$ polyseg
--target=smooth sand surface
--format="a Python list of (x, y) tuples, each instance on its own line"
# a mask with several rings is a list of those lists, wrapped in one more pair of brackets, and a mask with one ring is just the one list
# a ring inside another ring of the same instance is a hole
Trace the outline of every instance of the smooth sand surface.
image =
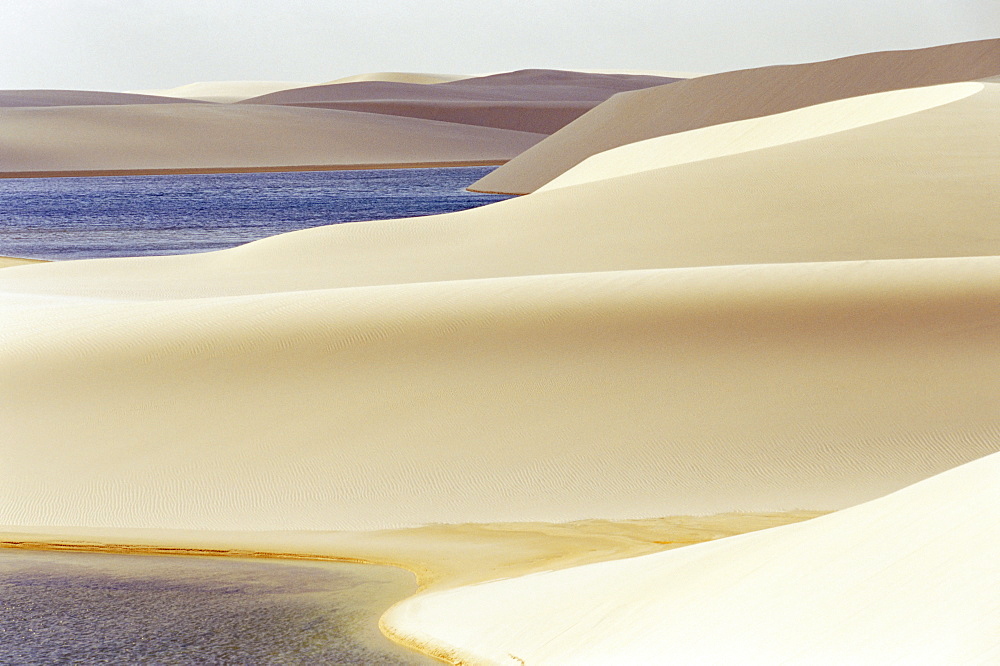
[(318, 166), (497, 161), (508, 159), (539, 140), (541, 135), (408, 118), (334, 110), (282, 107), (180, 103), (107, 106), (0, 109), (0, 173), (178, 169), (214, 169), (314, 165)]
[(533, 132), (553, 133), (616, 93), (669, 83), (677, 79), (643, 75), (602, 74), (552, 70), (521, 70), (514, 72), (467, 78), (433, 85), (396, 79), (364, 79), (280, 92), (252, 99), (245, 102), (333, 108), (415, 117)]
[(990, 664), (1000, 659), (1000, 637), (996, 630), (1000, 566), (996, 560), (1000, 512), (1000, 454), (995, 454), (872, 502), (811, 521), (653, 555), (590, 565), (422, 595), (399, 604), (383, 620), (414, 642), (431, 645), (455, 663), (528, 664), (801, 664)]
[(173, 104), (178, 101), (170, 97), (146, 94), (93, 91), (63, 90), (0, 90), (0, 108), (35, 107), (50, 107), (112, 105), (161, 104)]
[(15, 294), (6, 289), (6, 275), (46, 272), (47, 266), (4, 269), (2, 349), (5, 443), (0, 522), (10, 525), (76, 525), (194, 529), (373, 529), (441, 522), (555, 521), (846, 507), (996, 450), (1000, 259), (976, 258), (768, 265), (580, 274), (277, 293), (251, 296), (122, 302)]
[(293, 81), (210, 81), (206, 82), (197, 82), (166, 89), (156, 89), (133, 91), (137, 93), (183, 99), (224, 103), (231, 103), (266, 94), (288, 89), (315, 85), (315, 82)]
[(4, 268), (29, 264), (46, 263), (45, 260), (32, 259), (0, 256), (0, 268)]
[(633, 143), (595, 154), (537, 190), (544, 191), (699, 161), (778, 146), (854, 129), (901, 117), (960, 100), (985, 90), (985, 83), (965, 82), (853, 97), (768, 116), (707, 127)]
[(779, 113), (844, 98), (894, 90), (980, 79), (1000, 74), (1000, 38), (910, 51), (880, 52), (815, 63), (759, 68), (700, 77), (661, 87), (616, 96), (501, 168), (476, 182), (470, 190), (521, 194), (533, 191), (592, 155), (633, 142), (718, 124)]

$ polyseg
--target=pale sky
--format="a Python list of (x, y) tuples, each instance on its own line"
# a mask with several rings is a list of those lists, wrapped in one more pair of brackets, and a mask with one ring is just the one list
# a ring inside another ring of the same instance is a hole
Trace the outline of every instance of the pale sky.
[(167, 87), (208, 80), (284, 80), (323, 81), (367, 71), (414, 71), (445, 73), (485, 73), (525, 68), (612, 69), (711, 72), (780, 63), (804, 62), (880, 50), (913, 48), (1000, 36), (1000, 0), (519, 0), (375, 0), (351, 2), (339, 0), (0, 0), (0, 88), (58, 88), (120, 90)]

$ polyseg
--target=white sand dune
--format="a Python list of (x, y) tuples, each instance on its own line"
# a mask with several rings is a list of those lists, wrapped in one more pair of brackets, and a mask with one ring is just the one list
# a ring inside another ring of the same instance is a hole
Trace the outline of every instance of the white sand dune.
[(997, 525), (1000, 521), (1000, 454), (994, 454), (867, 504), (806, 522), (654, 555), (590, 565), (422, 595), (399, 604), (382, 621), (417, 643), (429, 644), (457, 663), (543, 664), (988, 664), (1000, 661), (1000, 636), (996, 629), (1000, 563)]
[(538, 192), (705, 160), (802, 141), (898, 118), (953, 102), (984, 91), (984, 83), (966, 82), (880, 93), (830, 102), (783, 113), (709, 127), (628, 144), (596, 154), (541, 187)]
[(0, 109), (0, 173), (134, 171), (165, 169), (200, 169), (475, 162), (504, 161), (541, 139), (541, 135), (425, 120), (344, 111), (283, 107), (220, 105), (196, 103)]
[(592, 155), (633, 142), (724, 123), (775, 114), (845, 98), (895, 90), (982, 79), (1000, 74), (1000, 38), (908, 51), (880, 52), (808, 64), (768, 67), (716, 74), (625, 94), (619, 94), (471, 186), (473, 190), (522, 194), (535, 190)]
[(474, 77), (476, 75), (423, 73), (409, 72), (373, 72), (348, 76), (325, 82), (321, 85), (327, 85), (374, 81), (426, 85), (450, 82)]
[(155, 89), (135, 91), (131, 92), (192, 100), (226, 103), (231, 103), (266, 94), (289, 89), (315, 85), (315, 82), (293, 81), (217, 81), (197, 82), (166, 89)]
[[(0, 287), (33, 292), (132, 299), (205, 297), (357, 286), (543, 274), (764, 263), (1000, 255), (1000, 231), (995, 223), (1000, 204), (1000, 86), (988, 84), (973, 95), (908, 115), (810, 139), (553, 190), (451, 215), (311, 229), (268, 239), (221, 253), (131, 260), (75, 262), (6, 271)], [(943, 103), (951, 93), (969, 90), (964, 86), (889, 96), (912, 112), (911, 102), (933, 98)], [(719, 152), (711, 132), (702, 132), (706, 154)], [(802, 117), (828, 128), (833, 119), (810, 112)]]
[[(546, 276), (150, 302), (118, 302), (4, 293), (2, 339), (4, 451), (0, 524), (205, 529), (366, 529), (443, 522), (551, 521), (843, 507), (870, 499), (997, 449), (996, 382), (999, 365), (1000, 258), (793, 264)], [(46, 266), (3, 269), (5, 274), (45, 272)]]

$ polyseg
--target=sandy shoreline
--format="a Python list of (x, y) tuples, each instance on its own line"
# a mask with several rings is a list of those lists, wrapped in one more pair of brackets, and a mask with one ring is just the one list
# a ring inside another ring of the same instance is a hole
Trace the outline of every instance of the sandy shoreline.
[[(5, 528), (0, 534), (0, 548), (7, 549), (156, 556), (193, 556), (223, 558), (297, 560), (393, 566), (410, 572), (417, 578), (418, 594), (499, 579), (660, 552), (730, 536), (812, 519), (826, 512), (799, 511), (755, 514), (723, 514), (712, 516), (682, 516), (626, 521), (580, 521), (573, 523), (552, 523), (435, 525), (418, 528), (372, 532), (296, 532), (234, 533), (197, 531), (79, 528)], [(450, 664), (449, 655), (432, 645), (416, 641), (384, 621), (378, 627), (392, 642)]]
[(115, 176), (170, 175), (295, 172), (322, 171), (436, 168), (490, 166), (504, 165), (509, 160), (472, 160), (470, 161), (415, 162), (356, 164), (308, 165), (247, 167), (243, 166), (133, 169), (64, 170), (50, 171), (10, 171), (0, 172), (0, 179), (33, 178), (65, 178)]
[(16, 257), (0, 256), (0, 269), (9, 267), (42, 263), (48, 263), (47, 260)]

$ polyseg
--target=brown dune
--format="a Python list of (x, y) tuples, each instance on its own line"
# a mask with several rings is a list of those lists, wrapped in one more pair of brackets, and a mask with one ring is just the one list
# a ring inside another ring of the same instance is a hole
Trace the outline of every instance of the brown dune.
[(247, 100), (242, 103), (304, 106), (363, 111), (533, 132), (552, 133), (615, 94), (673, 82), (679, 79), (642, 75), (599, 74), (550, 70), (524, 70), (432, 85), (386, 81), (364, 81), (314, 86), (276, 92)]
[(0, 90), (0, 108), (11, 107), (47, 107), (72, 106), (151, 104), (175, 104), (179, 101), (175, 98), (154, 95), (96, 91), (66, 90)]
[(297, 106), (379, 113), (387, 115), (418, 118), (545, 134), (552, 134), (593, 108), (595, 103), (587, 101), (463, 101), (412, 100), (407, 101), (349, 100), (338, 102), (315, 102)]
[(1000, 74), (1000, 38), (914, 50), (871, 53), (815, 63), (757, 68), (706, 76), (616, 96), (473, 185), (471, 190), (520, 194), (531, 192), (595, 153), (637, 141), (723, 123), (774, 114), (834, 100), (893, 90), (988, 78)]
[(446, 163), (493, 163), (509, 159), (541, 139), (543, 135), (435, 121), (347, 111), (289, 107), (176, 103), (38, 108), (0, 108), (0, 171), (8, 175), (36, 175), (40, 172), (132, 172), (233, 171), (288, 168), (310, 165), (318, 168)]

